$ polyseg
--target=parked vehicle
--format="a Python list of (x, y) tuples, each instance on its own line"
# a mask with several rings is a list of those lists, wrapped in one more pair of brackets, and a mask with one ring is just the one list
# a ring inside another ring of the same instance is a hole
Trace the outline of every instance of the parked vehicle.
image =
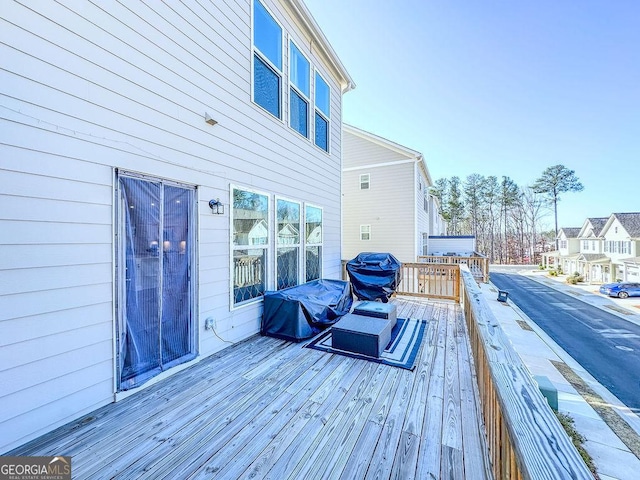
[(620, 283), (615, 283), (605, 284), (600, 287), (599, 291), (603, 294), (614, 297), (622, 298), (626, 298), (630, 296), (640, 296), (640, 283), (626, 282), (622, 282)]

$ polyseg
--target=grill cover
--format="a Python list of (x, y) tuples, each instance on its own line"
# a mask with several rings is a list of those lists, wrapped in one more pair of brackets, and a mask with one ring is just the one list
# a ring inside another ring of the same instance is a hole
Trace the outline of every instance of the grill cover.
[(401, 264), (394, 256), (389, 253), (377, 253), (368, 252), (360, 254), (345, 265), (355, 294), (359, 299), (372, 301), (380, 299), (382, 302), (387, 303), (390, 297), (395, 291), (399, 282), (399, 272)]

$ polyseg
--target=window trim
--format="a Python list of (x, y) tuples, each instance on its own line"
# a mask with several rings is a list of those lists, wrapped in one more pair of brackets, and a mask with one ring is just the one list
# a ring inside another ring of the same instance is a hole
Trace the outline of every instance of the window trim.
[(229, 193), (229, 246), (230, 250), (229, 261), (229, 291), (230, 311), (232, 311), (264, 301), (264, 294), (239, 303), (235, 303), (234, 286), (234, 252), (237, 250), (246, 250), (254, 248), (264, 249), (266, 253), (265, 277), (264, 284), (265, 291), (269, 290), (271, 286), (271, 270), (270, 266), (271, 260), (271, 246), (273, 242), (271, 225), (267, 224), (267, 245), (249, 245), (235, 246), (233, 237), (234, 233), (233, 227), (234, 211), (234, 198), (233, 193), (235, 189), (267, 197), (267, 221), (270, 222), (272, 218), (272, 195), (266, 192), (235, 184), (230, 184)]
[[(361, 224), (360, 227), (360, 241), (370, 241), (372, 236), (371, 233), (371, 225), (369, 224)], [(368, 235), (368, 238), (363, 238), (363, 235)], [(364, 230), (366, 229), (367, 231)]]
[[(311, 74), (313, 70), (311, 61), (296, 42), (291, 38), (289, 38), (288, 47), (288, 88), (287, 90), (289, 94), (288, 113), (288, 123), (290, 128), (304, 138), (310, 140), (312, 131), (310, 119), (311, 107), (311, 101), (312, 83)], [(291, 69), (292, 45), (295, 46), (302, 56), (308, 62), (309, 68), (309, 96), (306, 96), (292, 81)], [(307, 136), (304, 135), (291, 125), (291, 90), (298, 94), (307, 104)]]
[[(284, 107), (284, 98), (285, 78), (284, 71), (285, 61), (284, 54), (286, 38), (284, 27), (270, 9), (260, 0), (251, 0), (251, 24), (250, 22), (251, 35), (250, 82), (250, 95), (251, 103), (259, 108), (259, 110), (268, 114), (270, 118), (275, 118), (283, 123), (285, 122)], [(255, 2), (259, 2), (279, 27), (281, 31), (281, 53), (283, 66), (282, 70), (278, 69), (260, 50), (255, 44), (255, 34), (254, 30), (255, 16)], [(255, 73), (254, 58), (256, 55), (262, 61), (280, 77), (279, 96), (279, 107), (280, 117), (274, 115), (260, 104), (255, 101)]]
[(295, 200), (281, 196), (275, 195), (274, 202), (274, 242), (274, 259), (273, 264), (275, 288), (278, 291), (278, 248), (279, 248), (277, 231), (278, 225), (278, 201), (290, 202), (298, 205), (300, 209), (299, 230), (299, 240), (297, 244), (287, 245), (298, 247), (298, 262), (297, 285), (300, 285), (303, 278), (304, 271), (303, 258), (303, 247), (304, 243), (303, 232), (303, 219), (305, 212), (304, 204), (300, 200)]
[[(331, 154), (331, 98), (332, 90), (331, 86), (327, 80), (317, 67), (314, 64), (313, 87), (313, 104), (314, 108), (313, 125), (313, 144), (320, 150), (329, 155)], [(319, 109), (316, 103), (316, 92), (317, 88), (316, 75), (320, 77), (328, 87), (329, 114), (327, 115)], [(320, 115), (327, 123), (327, 148), (326, 150), (317, 144), (315, 138), (316, 135), (315, 118), (316, 113)]]
[[(304, 202), (304, 221), (303, 223), (304, 227), (303, 250), (303, 279), (306, 283), (307, 274), (306, 259), (306, 250), (307, 246), (319, 246), (322, 254), (319, 266), (319, 278), (322, 278), (323, 273), (324, 233), (324, 211), (323, 207), (310, 203)], [(309, 207), (319, 209), (321, 212), (321, 234), (320, 243), (313, 243), (311, 244), (307, 243), (306, 222), (307, 224), (307, 210)]]
[[(370, 190), (371, 183), (370, 174), (371, 173), (363, 173), (365, 174), (360, 174), (359, 177), (360, 190)], [(366, 184), (366, 188), (363, 187), (364, 184)], [(364, 180), (364, 177), (366, 177), (366, 180)]]

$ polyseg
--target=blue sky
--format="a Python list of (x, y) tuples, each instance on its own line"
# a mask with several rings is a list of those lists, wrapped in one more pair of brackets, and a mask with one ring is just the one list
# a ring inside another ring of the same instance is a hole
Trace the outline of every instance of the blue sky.
[[(433, 179), (457, 175), (463, 179), (472, 173), (510, 177), (521, 186), (532, 184), (548, 166), (562, 164), (575, 171), (585, 188), (581, 193), (566, 193), (559, 204), (559, 226), (581, 226), (586, 217), (605, 217), (614, 212), (640, 212), (640, 0), (540, 0), (532, 1), (410, 0), (304, 0), (358, 87), (344, 96), (343, 121), (424, 153)], [(546, 220), (551, 227), (554, 219), (550, 214)]]

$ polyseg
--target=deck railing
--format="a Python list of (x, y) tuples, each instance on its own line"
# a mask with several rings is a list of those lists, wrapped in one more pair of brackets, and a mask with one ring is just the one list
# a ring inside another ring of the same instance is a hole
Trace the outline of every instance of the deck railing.
[(466, 265), (461, 265), (461, 298), (474, 360), (480, 399), (493, 471), (495, 479), (594, 479), (535, 383), (498, 324), (475, 280)]
[[(494, 478), (502, 480), (523, 480), (590, 479), (594, 478), (577, 451), (518, 355), (514, 350), (487, 304), (477, 282), (469, 267), (469, 257), (441, 257), (448, 259), (455, 258), (468, 261), (402, 263), (397, 294), (435, 298), (452, 299), (461, 303), (464, 313), (473, 355), (481, 408)], [(488, 262), (485, 268), (483, 257), (479, 257), (484, 278), (488, 281)], [(348, 280), (346, 261), (343, 261), (343, 279)]]
[(455, 265), (466, 264), (476, 280), (487, 284), (489, 280), (489, 258), (482, 256), (448, 256), (428, 255), (426, 256), (418, 256), (416, 260), (420, 263), (450, 264)]
[(399, 273), (399, 283), (396, 292), (399, 295), (408, 295), (453, 300), (458, 301), (460, 297), (460, 270), (458, 265), (444, 264), (403, 263)]

